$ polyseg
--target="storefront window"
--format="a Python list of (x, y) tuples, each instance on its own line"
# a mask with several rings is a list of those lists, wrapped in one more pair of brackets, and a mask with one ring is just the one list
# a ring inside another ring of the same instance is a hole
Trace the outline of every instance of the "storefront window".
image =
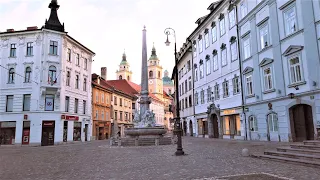
[(223, 125), (224, 135), (239, 136), (241, 135), (241, 127), (240, 116), (238, 115), (230, 115), (228, 116), (224, 116), (223, 118), (224, 122)]
[(11, 144), (15, 143), (15, 136), (16, 122), (14, 121), (12, 122), (0, 122), (0, 144)]
[(73, 140), (76, 141), (81, 141), (81, 122), (74, 122), (74, 129)]

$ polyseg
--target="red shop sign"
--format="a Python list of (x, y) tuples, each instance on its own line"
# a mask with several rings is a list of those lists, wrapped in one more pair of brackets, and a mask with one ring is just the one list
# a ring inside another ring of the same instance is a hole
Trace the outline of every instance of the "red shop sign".
[(79, 117), (77, 116), (67, 116), (66, 114), (65, 119), (67, 120), (78, 121), (79, 119)]
[(24, 120), (28, 120), (28, 115), (24, 115)]

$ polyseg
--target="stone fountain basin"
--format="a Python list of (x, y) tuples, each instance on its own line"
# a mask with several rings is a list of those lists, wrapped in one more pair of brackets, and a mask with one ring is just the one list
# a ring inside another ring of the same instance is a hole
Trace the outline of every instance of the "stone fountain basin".
[(128, 128), (124, 130), (124, 133), (128, 136), (151, 136), (156, 135), (154, 136), (161, 135), (162, 135), (166, 133), (167, 131), (168, 130), (162, 127), (146, 127), (144, 128)]

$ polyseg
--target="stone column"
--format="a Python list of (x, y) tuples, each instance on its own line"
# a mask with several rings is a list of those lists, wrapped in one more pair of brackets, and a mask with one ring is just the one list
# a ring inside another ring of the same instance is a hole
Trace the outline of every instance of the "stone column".
[(208, 134), (209, 138), (214, 138), (213, 125), (213, 121), (211, 117), (212, 115), (211, 109), (210, 108), (210, 113), (208, 113), (207, 122), (208, 120)]

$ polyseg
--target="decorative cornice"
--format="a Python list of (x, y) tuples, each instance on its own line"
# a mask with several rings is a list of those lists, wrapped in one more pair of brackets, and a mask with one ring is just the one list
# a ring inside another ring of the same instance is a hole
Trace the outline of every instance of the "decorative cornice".
[(261, 67), (265, 66), (272, 63), (274, 60), (270, 58), (264, 58), (259, 65)]
[(246, 67), (243, 72), (244, 75), (249, 73), (253, 72), (254, 69), (251, 67)]

